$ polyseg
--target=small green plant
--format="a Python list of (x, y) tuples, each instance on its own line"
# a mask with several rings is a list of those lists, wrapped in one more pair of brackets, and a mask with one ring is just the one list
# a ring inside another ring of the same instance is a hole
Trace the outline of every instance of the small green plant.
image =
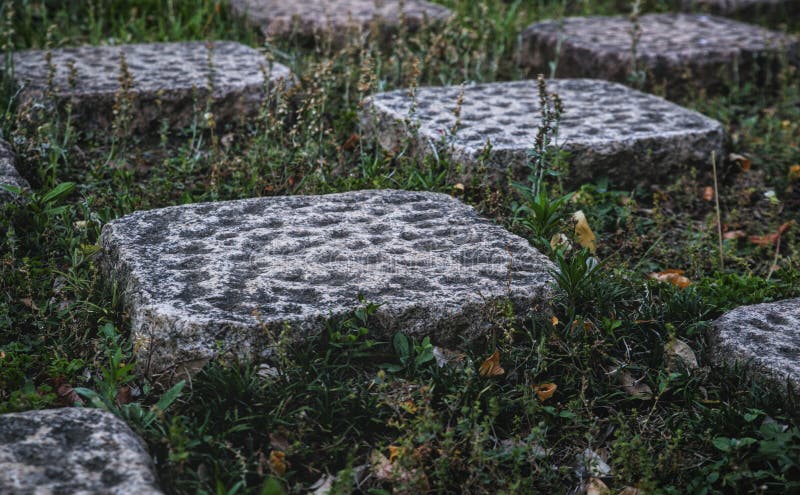
[(425, 337), (419, 344), (415, 343), (413, 339), (398, 331), (394, 336), (392, 342), (395, 353), (399, 361), (399, 364), (388, 364), (382, 365), (387, 371), (395, 373), (401, 372), (405, 372), (412, 376), (416, 374), (422, 367), (431, 363), (434, 359), (434, 347), (431, 342), (429, 337)]

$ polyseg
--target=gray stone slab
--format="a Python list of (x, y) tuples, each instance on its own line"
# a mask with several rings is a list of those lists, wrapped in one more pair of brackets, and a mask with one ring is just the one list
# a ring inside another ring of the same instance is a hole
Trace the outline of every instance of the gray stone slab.
[[(798, 38), (792, 36), (724, 18), (698, 14), (649, 14), (640, 16), (641, 36), (637, 49), (639, 66), (646, 71), (648, 86), (664, 86), (668, 93), (676, 93), (689, 85), (714, 90), (735, 79), (755, 77), (767, 62), (785, 53), (787, 60), (796, 62), (798, 54)], [(631, 22), (627, 16), (605, 17), (571, 17), (558, 21), (547, 21), (530, 25), (521, 35), (520, 61), (524, 65), (546, 74), (550, 73), (549, 63), (557, 60), (557, 77), (591, 77), (623, 82), (628, 81), (631, 72), (632, 50)]]
[[(571, 152), (569, 178), (576, 183), (595, 180), (604, 175), (611, 177), (616, 184), (627, 185), (668, 179), (692, 165), (709, 168), (711, 152), (716, 150), (719, 157), (725, 131), (719, 122), (654, 96), (645, 94), (616, 83), (599, 80), (547, 80), (548, 92), (558, 93), (566, 110), (561, 119), (558, 143), (562, 150)], [(417, 153), (428, 153), (435, 148), (449, 153), (464, 166), (465, 179), (484, 173), (479, 166), (481, 158), (486, 160), (488, 180), (502, 183), (505, 171), (510, 168), (516, 178), (527, 177), (526, 165), (540, 124), (540, 104), (537, 81), (519, 81), (464, 86), (459, 128), (453, 136), (451, 132), (456, 120), (454, 109), (463, 88), (455, 86), (418, 89), (413, 100), (406, 89), (375, 95), (365, 101), (362, 122), (366, 135), (376, 137), (385, 149), (396, 151), (407, 143)], [(487, 154), (487, 142), (492, 146)]]
[(257, 114), (268, 84), (275, 84), (280, 80), (289, 81), (289, 69), (279, 64), (271, 64), (255, 49), (234, 42), (183, 42), (122, 45), (118, 46), (86, 46), (53, 50), (49, 65), (46, 51), (22, 51), (14, 54), (14, 77), (21, 89), (20, 99), (24, 107), (43, 102), (49, 91), (49, 70), (55, 68), (52, 84), (55, 100), (62, 105), (67, 102), (72, 102), (73, 123), (81, 129), (95, 129), (107, 133), (114, 121), (114, 104), (121, 87), (121, 63), (123, 55), (133, 84), (130, 93), (133, 97), (132, 130), (155, 130), (165, 118), (171, 126), (182, 127), (190, 125), (196, 116), (202, 121), (208, 98), (212, 101), (211, 109), (218, 125), (230, 121), (242, 121)]
[(497, 328), (491, 307), (509, 297), (521, 318), (546, 310), (545, 303), (550, 299), (551, 263), (523, 239), (478, 216), (472, 208), (445, 194), (384, 190), (313, 196), (276, 197), (180, 206), (131, 214), (105, 225), (101, 237), (106, 272), (118, 283), (131, 316), (133, 338), (137, 343), (140, 369), (151, 376), (171, 372), (192, 371), (223, 351), (256, 358), (266, 356), (285, 323), (291, 328), (290, 337), (298, 341), (324, 330), (327, 318), (343, 317), (359, 307), (358, 294), (380, 305), (373, 327), (377, 337), (389, 337), (398, 330), (417, 337), (428, 334), (434, 342), (460, 343)]
[(754, 15), (756, 16), (765, 15), (773, 18), (778, 15), (783, 15), (795, 12), (797, 8), (800, 8), (800, 1), (796, 0), (683, 0), (681, 3), (683, 10), (689, 12), (708, 12), (713, 14), (729, 16), (737, 16)]
[(776, 302), (739, 307), (725, 314), (714, 322), (711, 337), (713, 355), (718, 362), (746, 364), (750, 371), (774, 384), (779, 391), (785, 392), (787, 384), (791, 385), (796, 392), (800, 390), (800, 298)]
[(153, 465), (144, 444), (126, 424), (110, 413), (96, 409), (65, 408), (0, 415), (0, 493), (7, 494), (120, 494), (160, 494)]
[[(20, 175), (15, 166), (15, 157), (10, 146), (6, 141), (0, 140), (0, 185), (7, 185), (24, 189), (29, 189), (27, 181)], [(0, 186), (0, 205), (14, 200), (16, 195)]]
[(323, 35), (327, 34), (339, 39), (345, 33), (352, 30), (369, 30), (374, 22), (382, 29), (390, 32), (396, 30), (403, 18), (410, 29), (418, 28), (426, 21), (441, 21), (450, 17), (451, 11), (445, 7), (422, 0), (301, 0), (290, 2), (279, 0), (230, 0), (230, 6), (235, 14), (246, 17), (253, 24), (258, 27), (265, 36), (284, 36), (296, 33), (304, 36)]

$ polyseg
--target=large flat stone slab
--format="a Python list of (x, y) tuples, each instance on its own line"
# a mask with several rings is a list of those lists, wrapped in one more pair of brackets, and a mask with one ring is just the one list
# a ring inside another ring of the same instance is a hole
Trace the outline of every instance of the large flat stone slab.
[(800, 5), (800, 1), (796, 0), (682, 0), (681, 5), (683, 10), (689, 12), (707, 12), (719, 15), (742, 17), (747, 15), (752, 16), (761, 16), (765, 15), (775, 19), (775, 16), (788, 14), (795, 11)]
[[(637, 49), (637, 58), (640, 69), (646, 72), (648, 86), (664, 85), (669, 95), (689, 86), (714, 90), (737, 78), (744, 80), (754, 76), (770, 61), (785, 53), (790, 61), (797, 61), (798, 41), (796, 37), (724, 18), (698, 14), (647, 14), (640, 17), (641, 35)], [(549, 63), (557, 60), (557, 77), (589, 77), (624, 82), (629, 80), (632, 64), (632, 49), (631, 22), (627, 16), (572, 17), (557, 21), (546, 21), (531, 25), (523, 32), (520, 59), (522, 64), (549, 75)]]
[[(711, 152), (716, 150), (719, 157), (725, 133), (721, 124), (696, 112), (680, 107), (661, 98), (639, 92), (619, 84), (604, 80), (547, 80), (547, 91), (558, 93), (565, 109), (560, 123), (559, 144), (563, 150), (571, 153), (569, 179), (575, 182), (593, 181), (604, 175), (611, 177), (617, 184), (628, 185), (667, 179), (690, 166), (710, 167)], [(365, 101), (362, 122), (367, 135), (376, 136), (383, 148), (395, 151), (407, 144), (417, 153), (429, 153), (435, 148), (448, 153), (465, 166), (464, 172), (467, 179), (480, 172), (480, 159), (485, 158), (490, 181), (502, 181), (508, 167), (516, 178), (528, 176), (526, 166), (540, 123), (540, 104), (537, 81), (531, 81), (471, 85), (464, 88), (458, 129), (454, 135), (450, 132), (456, 121), (455, 110), (462, 88), (457, 86), (420, 88), (413, 99), (403, 90), (375, 95)], [(487, 154), (487, 142), (492, 146)]]
[(303, 0), (291, 2), (280, 0), (230, 0), (230, 6), (235, 14), (246, 17), (251, 23), (258, 27), (265, 36), (284, 36), (294, 34), (309, 36), (329, 35), (335, 39), (352, 30), (368, 30), (376, 23), (382, 30), (390, 32), (395, 31), (403, 21), (409, 29), (419, 28), (425, 21), (442, 21), (450, 17), (451, 11), (445, 7), (423, 0)]
[(739, 307), (725, 314), (714, 322), (712, 334), (713, 355), (718, 362), (748, 364), (750, 371), (774, 384), (778, 390), (785, 392), (789, 383), (796, 392), (800, 391), (800, 298), (776, 302)]
[(66, 408), (0, 415), (0, 493), (7, 494), (128, 494), (133, 495), (162, 493), (158, 487), (153, 464), (143, 443), (126, 424), (110, 413), (95, 409)]
[(134, 213), (105, 225), (101, 241), (107, 273), (120, 285), (131, 316), (133, 337), (139, 349), (138, 361), (144, 372), (154, 375), (175, 371), (192, 371), (223, 351), (256, 357), (266, 356), (285, 323), (291, 327), (290, 337), (298, 341), (324, 330), (327, 319), (343, 317), (359, 307), (358, 294), (380, 305), (372, 327), (378, 337), (389, 337), (398, 330), (414, 336), (429, 335), (435, 342), (460, 343), (496, 328), (492, 306), (509, 298), (522, 318), (544, 310), (550, 295), (551, 263), (525, 240), (480, 217), (471, 208), (445, 194), (383, 190), (312, 196), (276, 197), (180, 206)]
[[(20, 175), (15, 166), (15, 157), (11, 148), (7, 142), (0, 140), (0, 185), (7, 185), (23, 189), (29, 189), (27, 181)], [(15, 199), (16, 195), (0, 186), (0, 205)]]
[[(118, 46), (86, 46), (53, 50), (49, 65), (46, 51), (22, 51), (14, 54), (14, 78), (21, 88), (20, 99), (24, 107), (43, 102), (49, 91), (49, 73), (51, 66), (55, 69), (52, 85), (55, 100), (62, 106), (67, 102), (72, 102), (73, 123), (80, 129), (92, 129), (108, 132), (114, 121), (114, 105), (121, 90), (121, 80), (128, 79), (132, 84), (129, 93), (132, 98), (131, 131), (157, 130), (165, 119), (173, 127), (189, 126), (196, 117), (202, 125), (207, 99), (211, 98), (211, 109), (218, 124), (233, 121), (240, 122), (257, 114), (268, 86), (283, 80), (288, 81), (289, 69), (279, 64), (271, 64), (255, 49), (234, 42), (183, 42), (122, 45)], [(123, 56), (130, 77), (121, 78)]]

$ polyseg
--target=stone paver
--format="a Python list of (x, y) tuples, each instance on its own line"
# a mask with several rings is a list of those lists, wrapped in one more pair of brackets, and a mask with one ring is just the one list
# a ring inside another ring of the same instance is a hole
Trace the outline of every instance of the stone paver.
[(0, 415), (0, 493), (7, 494), (129, 494), (160, 494), (153, 465), (144, 444), (127, 425), (110, 413), (95, 409), (66, 408)]
[[(24, 189), (29, 189), (27, 181), (19, 174), (15, 166), (15, 158), (10, 146), (7, 142), (0, 140), (0, 185), (8, 185)], [(15, 195), (0, 186), (0, 205), (15, 199)]]
[[(14, 54), (15, 79), (22, 88), (20, 98), (24, 106), (43, 101), (49, 90), (49, 73), (51, 66), (56, 69), (52, 82), (55, 98), (62, 104), (72, 102), (73, 123), (81, 129), (92, 129), (108, 132), (114, 121), (114, 105), (122, 91), (121, 81), (131, 81), (132, 110), (132, 130), (155, 130), (165, 118), (171, 126), (186, 127), (198, 116), (202, 120), (209, 94), (212, 100), (212, 111), (218, 124), (228, 121), (240, 121), (256, 114), (265, 94), (265, 77), (269, 77), (269, 84), (275, 84), (280, 80), (289, 81), (289, 69), (279, 64), (271, 64), (255, 49), (234, 42), (184, 42), (123, 45), (117, 46), (86, 46), (53, 50), (49, 65), (46, 51), (23, 51)], [(123, 77), (122, 62), (123, 54), (129, 77)]]
[(267, 355), (284, 322), (291, 326), (291, 339), (299, 340), (322, 331), (328, 318), (344, 316), (361, 306), (357, 298), (360, 293), (369, 301), (382, 304), (376, 314), (374, 329), (381, 338), (400, 330), (413, 336), (430, 335), (435, 342), (459, 343), (494, 329), (490, 312), (493, 303), (509, 297), (521, 318), (541, 310), (550, 296), (551, 263), (524, 240), (477, 216), (473, 209), (448, 196), (434, 193), (382, 190), (314, 196), (275, 197), (181, 206), (135, 213), (106, 224), (102, 236), (105, 269), (120, 285), (132, 319), (133, 337), (139, 347), (138, 363), (151, 375), (172, 369), (192, 371), (223, 350), (259, 357)]
[(796, 0), (682, 0), (682, 7), (684, 11), (691, 11), (708, 12), (719, 15), (731, 15), (735, 16), (752, 15), (771, 15), (769, 16), (781, 15), (793, 12), (800, 7), (800, 1)]
[[(675, 93), (687, 85), (714, 90), (737, 77), (748, 78), (756, 74), (756, 66), (765, 64), (766, 59), (785, 52), (788, 60), (797, 62), (798, 42), (796, 37), (724, 18), (698, 14), (648, 14), (640, 17), (641, 35), (637, 49), (638, 64), (647, 74), (646, 82), (651, 86), (664, 85), (668, 93)], [(547, 21), (534, 24), (523, 31), (520, 58), (522, 64), (546, 74), (550, 74), (549, 63), (557, 60), (557, 77), (592, 77), (623, 82), (628, 81), (631, 72), (632, 50), (631, 22), (627, 16), (607, 17), (573, 17), (557, 21)]]
[(370, 29), (372, 23), (377, 22), (383, 29), (391, 32), (397, 29), (403, 17), (408, 28), (418, 28), (426, 21), (442, 21), (451, 16), (450, 10), (442, 6), (422, 0), (301, 0), (290, 2), (279, 0), (231, 0), (230, 5), (234, 13), (240, 16), (245, 16), (267, 36), (284, 36), (294, 33), (309, 36), (327, 33), (336, 39), (354, 28), (358, 30)]
[(800, 390), (800, 298), (777, 302), (740, 307), (725, 314), (714, 322), (712, 334), (713, 355), (718, 362), (732, 363), (737, 362), (749, 365), (751, 371), (775, 385), (780, 390), (785, 391), (788, 382), (796, 392)]
[[(661, 98), (635, 91), (620, 84), (597, 80), (547, 80), (547, 91), (557, 93), (563, 101), (565, 112), (561, 119), (558, 143), (562, 149), (571, 153), (569, 179), (576, 182), (594, 181), (605, 174), (621, 185), (660, 181), (692, 165), (709, 168), (711, 152), (716, 150), (719, 157), (725, 133), (721, 124), (698, 113), (680, 107)], [(457, 161), (465, 165), (465, 178), (481, 172), (478, 165), (485, 156), (490, 181), (501, 182), (508, 167), (517, 178), (527, 177), (526, 163), (540, 124), (540, 107), (537, 80), (464, 86), (458, 131), (453, 136), (451, 132), (456, 120), (455, 111), (462, 87), (419, 88), (413, 101), (406, 90), (374, 95), (365, 102), (362, 121), (366, 134), (376, 136), (385, 149), (398, 150), (407, 142), (418, 153), (429, 153), (434, 146), (452, 154)], [(490, 153), (486, 154), (487, 142), (491, 143)], [(409, 115), (415, 100), (414, 115)]]

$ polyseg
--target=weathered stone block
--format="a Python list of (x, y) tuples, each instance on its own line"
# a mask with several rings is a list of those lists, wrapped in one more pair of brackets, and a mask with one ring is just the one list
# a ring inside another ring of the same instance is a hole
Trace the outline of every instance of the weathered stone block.
[[(15, 157), (10, 146), (6, 141), (0, 140), (0, 185), (7, 185), (23, 189), (29, 189), (27, 181), (19, 174), (15, 166)], [(16, 195), (0, 186), (0, 204), (14, 200)]]
[[(659, 98), (606, 80), (547, 80), (547, 91), (559, 94), (565, 108), (560, 122), (558, 143), (563, 151), (571, 152), (569, 178), (576, 183), (596, 180), (606, 174), (619, 185), (631, 185), (641, 182), (655, 182), (670, 178), (690, 165), (709, 168), (711, 152), (715, 150), (720, 157), (725, 132), (719, 122)], [(454, 87), (418, 88), (414, 99), (404, 90), (374, 95), (365, 101), (362, 122), (366, 135), (376, 136), (382, 147), (395, 152), (407, 143), (419, 154), (430, 153), (434, 147), (451, 154), (454, 159), (464, 165), (465, 178), (487, 173), (489, 181), (502, 181), (508, 168), (517, 179), (528, 175), (526, 167), (540, 123), (540, 102), (536, 80), (466, 86)], [(463, 100), (455, 134), (457, 100)], [(486, 171), (480, 168), (481, 159), (485, 159)]]
[(746, 16), (761, 16), (765, 15), (771, 18), (775, 18), (781, 16), (794, 12), (800, 7), (800, 1), (796, 0), (682, 0), (681, 5), (683, 10), (688, 12), (692, 11), (705, 12), (720, 15), (741, 17)]
[(404, 22), (411, 29), (419, 28), (426, 21), (442, 21), (451, 16), (450, 10), (442, 6), (422, 0), (309, 0), (290, 2), (279, 0), (231, 0), (230, 5), (235, 14), (246, 17), (253, 24), (258, 27), (265, 36), (286, 36), (294, 33), (307, 37), (318, 35), (327, 35), (339, 40), (347, 32), (354, 30), (368, 30), (374, 22), (384, 31), (393, 32)]
[[(796, 62), (798, 55), (798, 38), (792, 36), (724, 18), (695, 14), (649, 14), (640, 16), (641, 36), (637, 46), (637, 70), (645, 70), (647, 86), (664, 86), (668, 94), (675, 94), (688, 87), (704, 88), (712, 92), (737, 79), (745, 80), (762, 74), (766, 66), (774, 63), (778, 57), (785, 55), (787, 60)], [(523, 32), (520, 59), (522, 64), (537, 71), (550, 75), (550, 62), (557, 62), (556, 77), (589, 77), (624, 82), (629, 80), (632, 70), (632, 23), (627, 16), (607, 17), (572, 17), (557, 21), (546, 21), (531, 25)]]
[[(239, 122), (256, 115), (268, 88), (282, 80), (289, 82), (289, 69), (279, 64), (270, 62), (255, 49), (233, 42), (185, 42), (103, 46), (87, 46), (54, 50), (49, 53), (45, 51), (23, 51), (14, 54), (14, 77), (21, 89), (20, 98), (23, 105), (35, 113), (34, 105), (48, 102), (48, 93), (62, 109), (67, 102), (72, 104), (73, 124), (83, 130), (99, 130), (107, 133), (115, 122), (115, 103), (129, 103), (130, 109), (119, 108), (131, 115), (130, 131), (151, 131), (157, 129), (165, 119), (171, 126), (182, 127), (190, 125), (196, 117), (202, 123), (207, 101), (218, 125), (231, 121)], [(127, 95), (123, 88), (123, 81), (131, 85)]]
[(776, 302), (740, 307), (725, 314), (714, 322), (711, 337), (713, 355), (718, 362), (747, 364), (751, 372), (771, 383), (780, 391), (786, 392), (788, 383), (796, 392), (800, 390), (800, 298)]
[(66, 408), (0, 415), (0, 492), (4, 494), (31, 494), (35, 493), (72, 494), (160, 494), (152, 462), (143, 443), (126, 424), (110, 413), (95, 409)]
[(494, 329), (493, 305), (510, 300), (521, 318), (544, 310), (550, 295), (551, 263), (521, 238), (478, 216), (473, 209), (444, 194), (383, 190), (312, 196), (276, 197), (180, 206), (134, 213), (105, 225), (101, 238), (106, 269), (122, 290), (131, 316), (133, 337), (139, 349), (138, 360), (143, 372), (150, 374), (196, 369), (221, 351), (258, 358), (266, 356), (285, 323), (291, 328), (290, 336), (297, 341), (324, 330), (327, 319), (343, 317), (359, 307), (358, 295), (380, 305), (373, 326), (377, 337), (388, 337), (398, 330), (413, 336), (429, 335), (436, 342), (459, 343)]

